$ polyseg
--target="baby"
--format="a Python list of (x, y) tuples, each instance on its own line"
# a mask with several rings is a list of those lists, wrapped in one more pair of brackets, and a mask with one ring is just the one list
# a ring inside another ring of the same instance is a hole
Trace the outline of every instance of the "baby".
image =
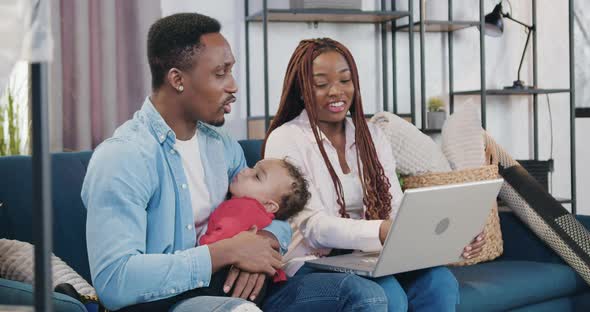
[[(255, 226), (259, 229), (263, 229), (271, 223), (273, 219), (286, 220), (303, 210), (310, 197), (307, 183), (299, 169), (287, 161), (279, 159), (265, 159), (260, 161), (252, 168), (246, 168), (234, 177), (229, 187), (229, 199), (220, 204), (209, 217), (207, 231), (199, 238), (199, 245), (205, 245), (234, 236)], [(215, 273), (209, 287), (215, 290), (212, 295), (224, 295), (221, 291), (228, 269)], [(283, 271), (279, 270), (274, 277), (274, 282), (285, 281), (286, 277)], [(257, 299), (263, 299), (262, 291)]]

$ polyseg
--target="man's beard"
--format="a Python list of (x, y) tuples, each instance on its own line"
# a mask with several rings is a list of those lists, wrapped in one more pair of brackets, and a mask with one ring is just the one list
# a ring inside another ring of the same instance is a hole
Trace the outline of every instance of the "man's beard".
[(220, 127), (224, 125), (225, 121), (225, 118), (221, 119), (223, 120), (218, 121), (214, 121), (209, 123), (211, 125), (216, 127)]
[[(213, 120), (209, 122), (206, 122), (209, 124), (216, 127), (220, 127), (224, 125), (225, 121), (225, 114), (223, 114), (220, 120)], [(223, 108), (222, 109), (223, 111)]]

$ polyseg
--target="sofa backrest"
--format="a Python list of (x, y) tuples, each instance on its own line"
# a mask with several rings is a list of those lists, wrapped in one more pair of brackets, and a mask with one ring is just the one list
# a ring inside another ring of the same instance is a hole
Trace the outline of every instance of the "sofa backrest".
[(263, 140), (243, 140), (239, 142), (244, 152), (247, 163), (249, 167), (253, 167), (261, 158), (261, 151)]
[[(52, 155), (52, 169), (53, 237), (53, 249), (54, 253), (90, 282), (90, 273), (88, 264), (85, 234), (86, 212), (80, 197), (81, 187), (92, 152), (91, 151), (72, 153), (57, 153)], [(9, 156), (0, 158), (0, 238), (13, 239), (33, 243), (32, 212), (32, 165), (30, 156)], [(243, 149), (249, 166), (252, 166), (260, 159), (262, 140), (245, 140), (239, 142)]]
[[(51, 160), (53, 223), (53, 252), (63, 260), (86, 279), (90, 282), (85, 236), (85, 229), (86, 211), (83, 206), (80, 195), (82, 183), (91, 154), (91, 152), (80, 152), (76, 153), (57, 153), (52, 155)], [(32, 164), (30, 156), (9, 156), (0, 158), (0, 204), (0, 237), (33, 243), (33, 233), (32, 222), (34, 218), (32, 208)]]

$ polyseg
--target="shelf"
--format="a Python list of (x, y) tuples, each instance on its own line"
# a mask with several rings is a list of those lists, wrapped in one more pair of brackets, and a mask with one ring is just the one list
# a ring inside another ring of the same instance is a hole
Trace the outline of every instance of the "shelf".
[[(273, 22), (321, 22), (344, 23), (377, 23), (386, 22), (409, 16), (409, 11), (372, 11), (350, 10), (320, 9), (269, 9), (267, 15), (268, 21)], [(261, 22), (263, 18), (262, 10), (256, 13), (247, 17), (245, 21), (254, 22)]]
[[(569, 93), (571, 89), (488, 89), (486, 91), (486, 95), (528, 95), (541, 94), (564, 93)], [(478, 95), (482, 92), (479, 90), (470, 90), (468, 91), (463, 91), (453, 92), (453, 95)]]
[(420, 131), (421, 131), (425, 134), (434, 134), (441, 133), (442, 131), (442, 129), (420, 129)]
[(571, 204), (573, 200), (564, 198), (556, 197), (555, 198), (557, 201), (558, 202), (562, 204)]
[[(451, 32), (477, 26), (479, 25), (479, 21), (448, 21), (430, 20), (425, 22), (425, 32)], [(402, 25), (396, 28), (396, 30), (401, 31), (408, 31), (409, 27), (407, 23), (406, 25)], [(420, 31), (420, 22), (415, 22), (413, 27), (413, 31), (418, 32)]]
[(581, 118), (590, 118), (590, 107), (586, 108), (576, 108), (576, 117)]

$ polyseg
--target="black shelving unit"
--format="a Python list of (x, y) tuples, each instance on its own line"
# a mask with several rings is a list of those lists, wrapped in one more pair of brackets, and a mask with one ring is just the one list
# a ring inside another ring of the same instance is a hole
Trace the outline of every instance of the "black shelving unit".
[[(386, 9), (385, 0), (381, 0), (381, 10), (370, 11), (326, 9), (268, 9), (266, 0), (262, 0), (262, 10), (253, 14), (249, 13), (249, 1), (245, 0), (246, 62), (246, 82), (248, 130), (250, 134), (250, 121), (264, 121), (264, 131), (268, 130), (270, 117), (269, 108), (268, 85), (268, 23), (272, 22), (291, 23), (295, 22), (330, 23), (348, 23), (379, 24), (381, 28), (382, 67), (383, 93), (383, 111), (389, 111), (389, 105), (388, 92), (389, 88), (388, 75), (388, 61), (389, 57), (387, 53), (387, 28), (394, 29), (396, 20), (407, 17), (410, 23), (413, 23), (412, 11), (413, 5), (412, 0), (408, 0), (409, 10), (405, 11), (395, 10), (395, 0), (391, 0), (391, 10)], [(262, 23), (263, 41), (264, 103), (264, 116), (252, 116), (250, 93), (251, 87), (249, 71), (250, 65), (250, 42), (249, 25), (252, 21)], [(410, 28), (409, 33), (410, 77), (411, 85), (411, 94), (412, 120), (415, 120), (414, 76), (414, 55), (413, 32)], [(397, 112), (396, 91), (397, 76), (395, 70), (396, 49), (395, 44), (395, 31), (392, 31), (392, 48), (391, 55), (393, 72), (392, 85), (394, 97), (391, 105), (394, 112)]]
[[(513, 95), (535, 95), (544, 94), (565, 93), (569, 93), (571, 89), (544, 89), (536, 88), (534, 89), (487, 89), (486, 91), (487, 95), (504, 95), (508, 96)], [(452, 95), (475, 95), (480, 94), (481, 90), (471, 90), (469, 91), (457, 91), (452, 93)]]
[(397, 30), (404, 31), (420, 31), (421, 108), (421, 116), (422, 128), (425, 128), (426, 114), (426, 94), (425, 90), (426, 66), (424, 59), (425, 43), (424, 36), (425, 32), (442, 32), (447, 33), (448, 40), (449, 88), (449, 102), (450, 113), (454, 112), (454, 96), (471, 95), (481, 95), (481, 114), (482, 126), (486, 129), (486, 100), (487, 96), (533, 96), (533, 138), (534, 160), (539, 160), (538, 141), (538, 95), (561, 93), (570, 93), (570, 157), (571, 199), (559, 199), (563, 203), (571, 203), (572, 213), (576, 214), (576, 188), (575, 129), (575, 117), (590, 116), (590, 109), (575, 109), (574, 59), (573, 34), (573, 0), (568, 0), (569, 44), (569, 58), (570, 80), (569, 88), (563, 89), (542, 89), (538, 87), (537, 67), (538, 63), (537, 52), (537, 0), (531, 0), (532, 20), (532, 35), (533, 73), (533, 89), (486, 89), (485, 46), (485, 36), (483, 31), (479, 31), (480, 53), (480, 90), (456, 91), (454, 84), (453, 36), (454, 32), (471, 27), (478, 27), (485, 30), (485, 16), (483, 0), (479, 0), (479, 21), (453, 21), (453, 0), (448, 0), (448, 21), (434, 20), (426, 20), (423, 1), (420, 1), (420, 17), (419, 21), (398, 27)]
[[(378, 23), (389, 22), (396, 19), (409, 16), (409, 12), (405, 11), (370, 11), (348, 10), (326, 9), (267, 9), (267, 20), (270, 22), (316, 22), (339, 23)], [(246, 17), (246, 21), (254, 21), (259, 22), (263, 21), (264, 16), (263, 11), (261, 11)]]
[(586, 108), (576, 108), (576, 117), (581, 118), (590, 118), (590, 107)]

